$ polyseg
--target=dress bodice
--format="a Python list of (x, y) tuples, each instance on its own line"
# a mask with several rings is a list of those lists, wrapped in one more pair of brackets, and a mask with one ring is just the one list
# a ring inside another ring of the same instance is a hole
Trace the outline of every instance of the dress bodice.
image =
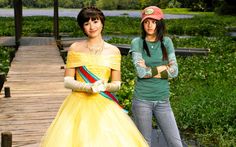
[(116, 70), (120, 70), (120, 64), (121, 56), (119, 55), (97, 55), (86, 53), (82, 53), (73, 51), (69, 51), (67, 56), (67, 60), (66, 67), (69, 68), (75, 68), (77, 69), (76, 74), (76, 79), (80, 81), (84, 81), (83, 80), (80, 74), (78, 74), (78, 69), (75, 67), (85, 66), (91, 72), (97, 76), (97, 77), (106, 81), (108, 81), (110, 76), (111, 70), (112, 69)]

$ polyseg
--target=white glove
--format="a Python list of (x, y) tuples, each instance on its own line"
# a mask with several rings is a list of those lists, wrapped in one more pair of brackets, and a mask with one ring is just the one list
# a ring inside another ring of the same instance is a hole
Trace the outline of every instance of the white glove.
[(67, 76), (65, 77), (64, 78), (64, 87), (70, 89), (77, 91), (79, 91), (92, 92), (91, 84), (89, 83), (88, 83), (77, 81), (73, 78), (75, 77)]
[(116, 92), (117, 91), (120, 89), (121, 83), (120, 81), (113, 81), (110, 83), (106, 83), (102, 80), (100, 80), (96, 81), (94, 84), (93, 82), (92, 89), (93, 93), (98, 93), (102, 91)]
[(103, 82), (105, 81), (99, 80), (94, 83), (93, 84), (91, 88), (92, 88), (93, 93), (98, 93), (102, 91), (105, 91), (106, 89), (106, 84)]
[(106, 91), (113, 92), (115, 92), (119, 90), (121, 86), (121, 81), (112, 81), (111, 83), (107, 83), (106, 86)]

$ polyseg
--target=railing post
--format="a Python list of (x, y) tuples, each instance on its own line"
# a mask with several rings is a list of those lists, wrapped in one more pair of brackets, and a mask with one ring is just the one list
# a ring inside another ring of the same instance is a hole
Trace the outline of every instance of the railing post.
[(10, 132), (5, 132), (1, 133), (1, 147), (12, 147), (12, 133)]
[(3, 86), (6, 78), (4, 73), (0, 73), (0, 93), (1, 91)]
[(19, 46), (20, 44), (20, 40), (22, 33), (21, 35), (22, 31), (22, 0), (13, 0), (14, 7), (14, 11), (15, 25), (15, 42), (16, 46)]
[(59, 38), (59, 22), (58, 18), (59, 20), (58, 13), (58, 0), (54, 0), (54, 22), (53, 20), (54, 24), (54, 29), (53, 27), (54, 31), (54, 36), (57, 41)]
[(5, 96), (6, 98), (11, 97), (10, 91), (10, 87), (4, 87)]

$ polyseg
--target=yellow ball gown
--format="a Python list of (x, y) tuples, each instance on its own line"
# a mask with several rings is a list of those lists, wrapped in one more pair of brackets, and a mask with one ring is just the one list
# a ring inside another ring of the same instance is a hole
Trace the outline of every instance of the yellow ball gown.
[[(66, 97), (57, 114), (55, 118), (42, 139), (40, 147), (148, 147), (148, 145), (143, 137), (133, 122), (130, 118), (118, 104), (111, 100), (105, 97), (98, 93), (94, 94), (84, 92), (80, 92), (72, 91), (72, 93)], [(121, 55), (94, 55), (85, 53), (81, 53), (73, 51), (69, 51), (67, 57), (67, 68), (84, 66), (95, 75), (101, 79), (108, 81), (111, 73), (111, 69), (120, 70), (120, 65)], [(76, 71), (76, 80), (80, 81), (84, 81), (82, 76)]]

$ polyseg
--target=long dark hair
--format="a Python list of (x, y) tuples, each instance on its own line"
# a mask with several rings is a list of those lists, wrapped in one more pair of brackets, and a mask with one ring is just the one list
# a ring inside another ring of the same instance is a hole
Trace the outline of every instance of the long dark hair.
[[(166, 48), (164, 45), (163, 40), (163, 38), (166, 32), (166, 29), (164, 19), (160, 19), (162, 20), (157, 20), (156, 23), (157, 24), (156, 27), (156, 37), (157, 35), (156, 41), (160, 40), (159, 41), (161, 42), (161, 46), (163, 58), (163, 60), (167, 60), (168, 58)], [(143, 40), (143, 48), (146, 52), (149, 57), (151, 57), (151, 55), (145, 39), (146, 35), (146, 33), (144, 29), (144, 25), (142, 24), (145, 22), (142, 22), (141, 27), (141, 37)]]
[(105, 22), (105, 17), (102, 11), (99, 9), (93, 6), (88, 6), (90, 7), (86, 7), (82, 8), (77, 17), (77, 22), (80, 27), (83, 31), (86, 36), (88, 35), (84, 32), (84, 26), (83, 28), (84, 23), (89, 21), (91, 18), (92, 22), (94, 20), (100, 19), (102, 24), (103, 24), (103, 28), (104, 30)]

